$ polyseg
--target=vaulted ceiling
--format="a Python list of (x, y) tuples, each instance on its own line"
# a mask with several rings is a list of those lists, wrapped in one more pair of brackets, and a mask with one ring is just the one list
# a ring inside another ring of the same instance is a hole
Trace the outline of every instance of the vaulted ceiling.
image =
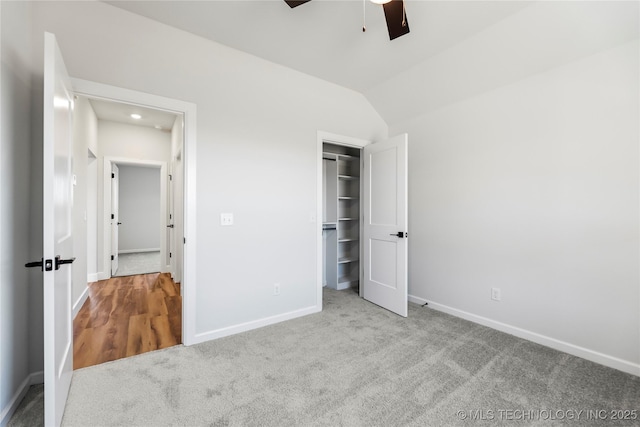
[[(112, 5), (356, 91), (364, 94), (390, 125), (543, 71), (638, 37), (638, 2), (490, 1), (464, 1), (404, 0), (411, 32), (393, 41), (389, 41), (382, 7), (368, 1), (352, 0), (314, 0), (291, 10), (283, 0), (185, 1), (136, 1), (107, 1)], [(368, 30), (362, 33), (363, 19)]]

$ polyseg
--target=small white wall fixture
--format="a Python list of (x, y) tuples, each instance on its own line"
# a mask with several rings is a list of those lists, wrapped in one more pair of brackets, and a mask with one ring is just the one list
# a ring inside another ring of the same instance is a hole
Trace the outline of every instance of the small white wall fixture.
[[(181, 285), (183, 299), (182, 306), (182, 333), (184, 345), (190, 345), (195, 343), (196, 297), (195, 293), (196, 273), (195, 261), (196, 257), (196, 110), (196, 104), (136, 91), (79, 79), (72, 79), (72, 84), (76, 94), (92, 98), (147, 107), (171, 112), (182, 115), (184, 119), (184, 139), (183, 152), (184, 178), (184, 244), (183, 275)], [(105, 165), (113, 162), (127, 164), (142, 164), (141, 160), (109, 158), (104, 158)], [(165, 164), (161, 176), (166, 177), (167, 167), (165, 162), (154, 162)], [(166, 180), (163, 180), (163, 195), (166, 201)], [(162, 224), (166, 225), (166, 220), (162, 220)], [(104, 181), (109, 183), (110, 178)], [(109, 250), (104, 253), (109, 254)]]
[[(317, 286), (316, 305), (319, 312), (322, 308), (323, 276), (323, 236), (322, 229), (323, 207), (323, 143), (328, 143), (361, 149), (366, 146), (372, 143), (372, 141), (320, 131), (317, 131), (317, 149), (316, 158), (317, 166), (316, 193), (317, 197), (316, 208), (316, 268)], [(362, 298), (362, 286), (359, 293)], [(361, 225), (360, 235), (362, 235), (362, 222)], [(359, 275), (362, 276), (362, 268)], [(362, 183), (360, 183), (361, 187), (362, 194)]]

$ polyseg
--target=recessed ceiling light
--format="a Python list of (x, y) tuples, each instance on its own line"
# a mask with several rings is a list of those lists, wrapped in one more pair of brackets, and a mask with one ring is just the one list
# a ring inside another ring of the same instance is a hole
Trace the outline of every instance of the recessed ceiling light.
[(161, 130), (163, 129), (162, 126), (156, 124), (154, 127), (155, 127), (155, 129)]
[(140, 119), (141, 119), (142, 116), (139, 114), (133, 113), (135, 114), (131, 114), (130, 117), (137, 120)]

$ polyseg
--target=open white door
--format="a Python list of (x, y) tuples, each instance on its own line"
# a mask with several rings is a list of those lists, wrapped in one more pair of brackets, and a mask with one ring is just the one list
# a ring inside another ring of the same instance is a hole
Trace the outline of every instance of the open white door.
[(371, 302), (405, 317), (408, 313), (407, 246), (407, 217), (408, 207), (407, 180), (408, 158), (407, 154), (408, 134), (403, 134), (388, 140), (369, 145), (364, 148), (364, 168), (363, 172), (364, 188), (363, 200), (364, 220), (363, 228), (364, 258), (363, 297)]
[(72, 116), (73, 103), (70, 80), (54, 35), (45, 32), (43, 131), (43, 246), (44, 266), (43, 270), (44, 302), (44, 338), (45, 426), (60, 426), (72, 376), (72, 299), (71, 294), (72, 272), (70, 264), (73, 260), (72, 229)]
[(112, 164), (111, 195), (111, 207), (112, 211), (111, 218), (111, 275), (114, 276), (117, 272), (119, 266), (118, 262), (119, 242), (119, 225), (121, 224), (119, 221), (119, 169), (116, 164)]

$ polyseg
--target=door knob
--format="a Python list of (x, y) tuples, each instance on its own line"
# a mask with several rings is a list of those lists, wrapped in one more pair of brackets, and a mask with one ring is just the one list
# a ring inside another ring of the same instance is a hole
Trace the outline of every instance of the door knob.
[(59, 270), (60, 266), (61, 265), (66, 264), (70, 264), (74, 262), (76, 258), (74, 257), (67, 259), (60, 259), (62, 258), (58, 255), (55, 259), (55, 270)]
[(168, 227), (166, 228), (174, 228), (174, 224), (170, 224), (166, 226)]
[(398, 232), (396, 233), (390, 234), (391, 236), (395, 236), (400, 238), (404, 238), (405, 237), (405, 233), (403, 232)]
[(117, 222), (117, 225), (121, 225), (123, 223), (121, 222)]
[(36, 267), (40, 267), (41, 271), (50, 271), (54, 268), (52, 267), (53, 263), (52, 260), (48, 259), (47, 260), (41, 259), (40, 261), (30, 262), (25, 264), (25, 267), (30, 268)]

